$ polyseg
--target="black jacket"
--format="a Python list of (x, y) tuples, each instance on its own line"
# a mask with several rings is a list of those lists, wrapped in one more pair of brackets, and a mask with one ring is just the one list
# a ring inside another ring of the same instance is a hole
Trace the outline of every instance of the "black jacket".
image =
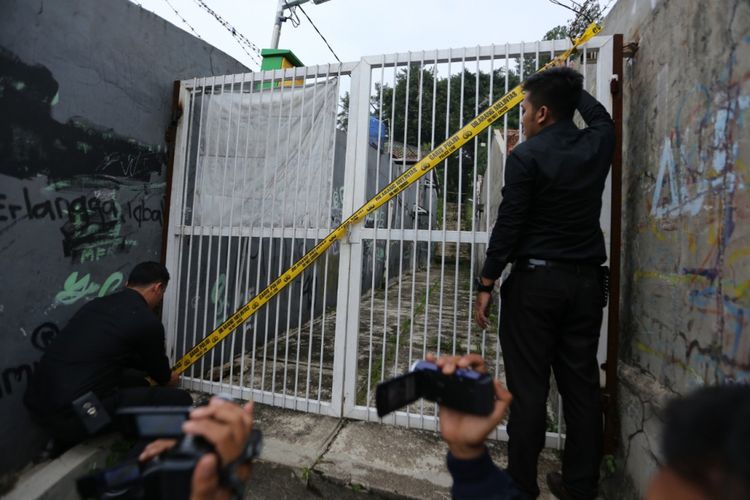
[(163, 326), (153, 311), (149, 309), (145, 300), (137, 291), (127, 288), (117, 293), (92, 300), (77, 311), (70, 321), (46, 350), (35, 371), (24, 398), (27, 407), (39, 416), (45, 416), (68, 409), (71, 402), (78, 397), (92, 390), (101, 398), (115, 393), (125, 368), (143, 370), (158, 383), (163, 384), (169, 381), (171, 373), (169, 362), (165, 352), (165, 336)]
[(599, 220), (602, 204), (602, 195), (612, 158), (615, 140), (614, 123), (604, 107), (584, 90), (577, 108), (587, 125), (585, 129), (578, 129), (572, 120), (562, 120), (542, 129), (538, 134), (515, 147), (507, 159), (505, 167), (505, 184), (496, 222), (490, 238), (482, 276), (495, 280), (500, 276), (506, 264), (520, 258), (533, 258), (600, 265), (606, 261), (606, 251)]

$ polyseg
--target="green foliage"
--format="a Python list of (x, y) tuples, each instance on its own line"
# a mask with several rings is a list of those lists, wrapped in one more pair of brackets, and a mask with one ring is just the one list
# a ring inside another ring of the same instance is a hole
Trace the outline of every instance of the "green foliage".
[(305, 485), (309, 484), (311, 477), (312, 473), (311, 469), (307, 467), (303, 467), (301, 470), (301, 477), (302, 481)]
[(348, 117), (349, 113), (350, 95), (347, 91), (344, 96), (340, 100), (341, 111), (338, 112), (337, 117), (337, 128), (346, 132), (348, 128)]
[(603, 465), (605, 474), (605, 477), (610, 477), (616, 473), (617, 469), (617, 464), (616, 460), (614, 456), (610, 454), (603, 456)]
[(567, 24), (568, 36), (574, 39), (583, 34), (583, 33), (590, 23), (594, 22), (601, 23), (603, 17), (602, 12), (602, 8), (598, 0), (584, 0), (574, 6), (577, 13), (576, 17)]
[[(491, 74), (479, 70), (478, 83), (476, 74), (468, 71), (441, 78), (432, 69), (424, 68), (420, 71), (420, 64), (416, 63), (400, 70), (396, 77), (395, 89), (388, 84), (382, 85), (376, 84), (375, 93), (371, 101), (374, 116), (388, 123), (388, 135), (395, 141), (411, 145), (422, 144), (422, 154), (432, 150), (505, 93), (505, 69), (496, 69)], [(448, 166), (447, 186), (443, 186), (442, 166), (437, 168), (434, 177), (442, 197), (442, 189), (447, 189), (447, 197), (450, 202), (457, 202), (460, 187), (462, 201), (472, 197), (473, 165), (477, 159), (478, 174), (482, 174), (486, 168), (489, 145), (488, 132), (484, 132), (473, 141), (464, 146), (461, 157), (455, 154), (447, 160)], [(508, 115), (508, 129), (518, 129), (518, 114), (511, 111)], [(519, 84), (518, 76), (510, 69), (508, 75), (508, 90)], [(502, 127), (505, 120), (501, 119), (496, 126)], [(462, 168), (459, 178), (459, 163)], [(490, 97), (490, 85), (493, 91)], [(433, 96), (435, 104), (433, 112)]]
[[(601, 23), (602, 19), (602, 9), (598, 0), (584, 0), (581, 2), (575, 2), (571, 1), (568, 8), (575, 12), (575, 17), (569, 21), (567, 25), (559, 25), (547, 31), (542, 40), (551, 40), (568, 39), (573, 40), (583, 34), (585, 30), (591, 22)], [(530, 57), (524, 58), (523, 65), (524, 70), (522, 75), (526, 78), (551, 60), (549, 53), (543, 54), (539, 53), (538, 67), (536, 60), (536, 53)], [(516, 61), (520, 68), (520, 61), (518, 58)], [(561, 2), (563, 6), (566, 3)]]
[[(505, 93), (505, 68), (496, 69), (489, 73), (480, 70), (478, 75), (467, 70), (441, 78), (432, 67), (424, 67), (418, 62), (398, 70), (394, 84), (375, 84), (375, 95), (371, 96), (371, 115), (385, 122), (390, 136), (394, 141), (414, 146), (421, 144), (422, 155), (432, 150)], [(436, 167), (434, 177), (441, 197), (445, 188), (448, 202), (466, 202), (473, 195), (473, 163), (477, 159), (477, 174), (483, 174), (486, 168), (491, 134), (483, 132), (478, 138), (463, 147), (461, 157), (456, 153), (448, 159), (447, 186), (443, 186), (443, 165)], [(554, 27), (545, 34), (543, 40), (574, 38), (580, 35), (592, 21), (601, 22), (602, 10), (598, 0), (579, 0), (566, 6), (578, 14), (566, 24)], [(551, 60), (549, 53), (534, 54), (527, 52), (527, 56), (508, 69), (508, 90), (520, 84), (519, 71), (522, 68), (524, 79)], [(350, 97), (347, 92), (341, 99), (340, 110), (337, 116), (337, 128), (347, 130)], [(508, 129), (519, 128), (519, 114), (514, 110), (506, 114)], [(500, 118), (493, 127), (502, 128), (506, 119)], [(459, 162), (462, 167), (459, 177)], [(530, 45), (526, 50), (534, 50)]]

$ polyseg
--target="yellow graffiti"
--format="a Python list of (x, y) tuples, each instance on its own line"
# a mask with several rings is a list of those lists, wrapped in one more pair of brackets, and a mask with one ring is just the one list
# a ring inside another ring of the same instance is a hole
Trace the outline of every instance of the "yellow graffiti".
[(725, 285), (726, 291), (727, 296), (731, 297), (733, 301), (738, 302), (744, 301), (748, 301), (749, 297), (748, 296), (748, 291), (750, 288), (750, 279), (745, 281), (734, 287)]
[[(750, 175), (750, 170), (747, 165), (741, 159), (737, 158), (735, 162), (735, 171), (739, 173), (741, 178), (747, 179)], [(746, 182), (744, 187), (750, 187), (750, 183)]]
[(673, 285), (685, 283), (694, 283), (697, 279), (708, 280), (707, 277), (695, 275), (687, 275), (675, 273), (668, 273), (656, 271), (636, 271), (634, 275), (635, 280), (638, 281), (645, 279), (653, 279), (666, 282)]
[(679, 367), (694, 376), (703, 383), (704, 380), (700, 373), (683, 361), (677, 359), (673, 356), (658, 350), (640, 341), (634, 341), (634, 345), (639, 351), (656, 356), (666, 361)]
[(733, 252), (727, 259), (727, 265), (732, 265), (738, 260), (744, 257), (750, 256), (750, 246), (745, 248), (739, 249)]

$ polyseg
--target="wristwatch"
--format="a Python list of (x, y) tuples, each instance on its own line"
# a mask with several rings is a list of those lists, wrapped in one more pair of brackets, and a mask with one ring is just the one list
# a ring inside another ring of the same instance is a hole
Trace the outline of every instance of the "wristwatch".
[(482, 284), (481, 278), (477, 277), (476, 279), (476, 283), (475, 284), (477, 292), (479, 292), (492, 293), (494, 289), (494, 282), (490, 285), (486, 285)]

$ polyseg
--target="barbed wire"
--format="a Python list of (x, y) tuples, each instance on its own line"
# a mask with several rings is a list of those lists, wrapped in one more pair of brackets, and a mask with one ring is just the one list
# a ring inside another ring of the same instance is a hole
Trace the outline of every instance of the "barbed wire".
[[(232, 35), (243, 50), (254, 62), (260, 66), (260, 56), (261, 52), (259, 48), (226, 20), (212, 9), (202, 0), (194, 0), (198, 5), (209, 14), (226, 29)], [(252, 54), (247, 50), (248, 48), (253, 52)]]
[(188, 26), (193, 33), (197, 38), (202, 39), (200, 35), (194, 28), (178, 11), (170, 2), (169, 0), (164, 0), (167, 4), (174, 12), (180, 19), (184, 24)]

